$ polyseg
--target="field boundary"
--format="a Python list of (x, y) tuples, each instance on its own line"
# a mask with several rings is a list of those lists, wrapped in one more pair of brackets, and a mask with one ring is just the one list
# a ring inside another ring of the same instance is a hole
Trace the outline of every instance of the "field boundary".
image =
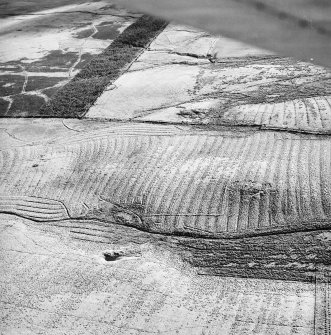
[(331, 308), (331, 296), (330, 292), (331, 286), (331, 268), (324, 266), (319, 266), (316, 273), (315, 300), (315, 335), (331, 335), (331, 314), (330, 316)]
[(82, 118), (106, 88), (122, 75), (168, 24), (166, 21), (146, 15), (144, 15), (130, 26), (120, 35), (113, 41), (111, 45), (100, 54), (95, 57), (67, 84), (61, 89), (40, 109), (38, 113), (30, 116), (39, 117)]

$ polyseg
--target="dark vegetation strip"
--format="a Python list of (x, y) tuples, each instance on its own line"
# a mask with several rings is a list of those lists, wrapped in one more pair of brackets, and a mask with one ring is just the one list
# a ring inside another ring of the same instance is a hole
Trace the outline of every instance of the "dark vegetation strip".
[(306, 232), (296, 232), (285, 234), (280, 233), (276, 235), (258, 236), (235, 239), (207, 239), (151, 234), (126, 226), (121, 226), (117, 224), (100, 222), (93, 220), (88, 221), (80, 220), (64, 220), (52, 223), (52, 227), (60, 226), (70, 229), (73, 239), (83, 239), (90, 242), (101, 243), (109, 243), (114, 246), (131, 245), (137, 246), (146, 244), (153, 245), (160, 251), (165, 249), (165, 254), (170, 252), (183, 261), (183, 265), (188, 264), (200, 275), (225, 277), (229, 276), (245, 278), (284, 280), (308, 282), (314, 282), (321, 267), (330, 269), (331, 261), (331, 248), (328, 238), (331, 231), (318, 230)]
[(55, 94), (50, 101), (43, 106), (39, 111), (38, 115), (33, 116), (46, 117), (77, 118), (83, 117), (108, 85), (117, 79), (151, 42), (166, 26), (167, 22), (157, 18), (144, 15), (129, 27), (107, 48), (100, 54), (94, 58), (66, 85)]

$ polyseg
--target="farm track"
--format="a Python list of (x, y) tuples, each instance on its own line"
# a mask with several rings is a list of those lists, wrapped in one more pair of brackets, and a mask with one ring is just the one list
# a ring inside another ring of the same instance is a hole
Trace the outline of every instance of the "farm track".
[(331, 291), (331, 273), (330, 268), (324, 267), (319, 267), (316, 277), (315, 298), (315, 334), (330, 334), (331, 330), (331, 295), (330, 297)]

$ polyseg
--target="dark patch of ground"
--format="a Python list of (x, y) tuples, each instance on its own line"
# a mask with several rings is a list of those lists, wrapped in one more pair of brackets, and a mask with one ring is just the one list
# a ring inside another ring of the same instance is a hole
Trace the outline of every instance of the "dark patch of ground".
[(3, 96), (2, 97), (11, 95), (15, 94), (19, 94), (22, 90), (23, 84), (25, 80), (25, 77), (21, 75), (0, 75), (0, 96)]
[(8, 62), (0, 63), (0, 67), (1, 71), (10, 71), (11, 73), (14, 72), (21, 72), (22, 70), (21, 66), (15, 61), (12, 61)]
[(312, 231), (310, 232), (302, 232), (287, 234), (279, 234), (230, 240), (223, 239), (218, 241), (208, 240), (198, 240), (194, 243), (192, 239), (179, 239), (179, 243), (189, 254), (183, 254), (185, 260), (197, 268), (200, 274), (226, 276), (232, 276), (286, 280), (314, 281), (317, 268), (321, 263), (327, 266), (331, 265), (330, 244), (324, 237), (324, 231)]
[(62, 86), (56, 86), (54, 87), (50, 87), (43, 90), (42, 93), (46, 95), (49, 98), (53, 96), (56, 92), (58, 92), (61, 87)]
[(61, 50), (54, 50), (41, 59), (34, 62), (28, 63), (24, 66), (27, 71), (34, 72), (38, 71), (39, 72), (43, 71), (43, 69), (49, 72), (50, 68), (56, 68), (56, 72), (62, 70), (67, 71), (76, 62), (78, 57), (78, 53), (74, 52), (64, 52)]
[(113, 81), (117, 79), (120, 75), (131, 63), (165, 27), (168, 24), (163, 20), (145, 15), (143, 16), (129, 27), (106, 49), (87, 64), (75, 78), (55, 94), (51, 100), (41, 108), (39, 112), (29, 116), (50, 117), (81, 117), (85, 115), (89, 109), (106, 87)]
[(36, 95), (30, 94), (21, 94), (17, 95), (10, 98), (14, 101), (13, 102), (7, 116), (5, 115), (4, 111), (0, 110), (0, 116), (5, 116), (25, 117), (30, 116), (30, 111), (34, 111), (39, 109), (45, 102), (45, 100), (41, 97)]
[[(104, 21), (100, 23), (99, 23), (97, 27), (108, 26), (109, 25), (116, 24), (112, 21)], [(106, 7), (102, 7), (102, 9), (108, 8)]]
[(114, 23), (111, 23), (107, 25), (101, 25), (97, 26), (97, 28), (98, 32), (92, 36), (94, 37), (92, 38), (105, 40), (110, 39), (115, 39), (119, 34), (119, 28), (123, 27), (122, 26), (122, 25)]
[(103, 10), (114, 9), (118, 9), (119, 7), (117, 5), (113, 4), (110, 4), (101, 8)]
[(27, 91), (25, 92), (32, 91), (40, 90), (54, 86), (67, 79), (66, 77), (58, 77), (38, 76), (29, 76), (27, 84), (25, 89)]
[(85, 53), (81, 55), (81, 57), (80, 61), (75, 67), (76, 70), (80, 70), (85, 67), (88, 63), (89, 62), (95, 57), (95, 54), (87, 53)]
[(2, 116), (6, 115), (6, 113), (8, 109), (9, 105), (9, 101), (5, 100), (1, 98), (0, 99), (0, 116)]
[(98, 32), (96, 33), (95, 34), (93, 28), (89, 27), (85, 29), (78, 32), (75, 36), (75, 37), (79, 39), (83, 39), (87, 38), (91, 36), (95, 39), (108, 40), (114, 40), (119, 34), (119, 30), (122, 26), (123, 25), (117, 23), (111, 22), (104, 22), (99, 25), (95, 26)]
[(79, 39), (83, 39), (87, 38), (93, 34), (93, 29), (89, 27), (90, 28), (87, 28), (78, 32), (75, 36), (75, 37)]

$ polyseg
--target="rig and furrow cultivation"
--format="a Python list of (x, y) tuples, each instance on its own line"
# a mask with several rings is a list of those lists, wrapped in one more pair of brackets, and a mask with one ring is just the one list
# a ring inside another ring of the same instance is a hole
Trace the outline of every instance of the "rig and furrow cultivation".
[[(149, 127), (143, 126), (145, 134), (139, 133), (139, 127), (135, 126), (116, 131), (90, 132), (85, 140), (78, 134), (65, 144), (55, 141), (45, 146), (38, 145), (1, 151), (3, 157), (13, 157), (12, 161), (3, 159), (1, 192), (9, 197), (23, 195), (59, 201), (65, 205), (71, 218), (93, 218), (128, 225), (151, 232), (216, 238), (263, 234), (274, 232), (301, 231), (329, 227), (331, 218), (331, 206), (330, 202), (331, 184), (329, 177), (331, 173), (331, 144), (327, 137), (322, 136), (294, 134), (270, 131), (211, 131), (207, 133), (197, 128), (176, 129), (176, 134), (168, 135), (166, 125), (164, 131), (148, 133)], [(13, 204), (11, 212), (15, 212), (18, 205)]]

